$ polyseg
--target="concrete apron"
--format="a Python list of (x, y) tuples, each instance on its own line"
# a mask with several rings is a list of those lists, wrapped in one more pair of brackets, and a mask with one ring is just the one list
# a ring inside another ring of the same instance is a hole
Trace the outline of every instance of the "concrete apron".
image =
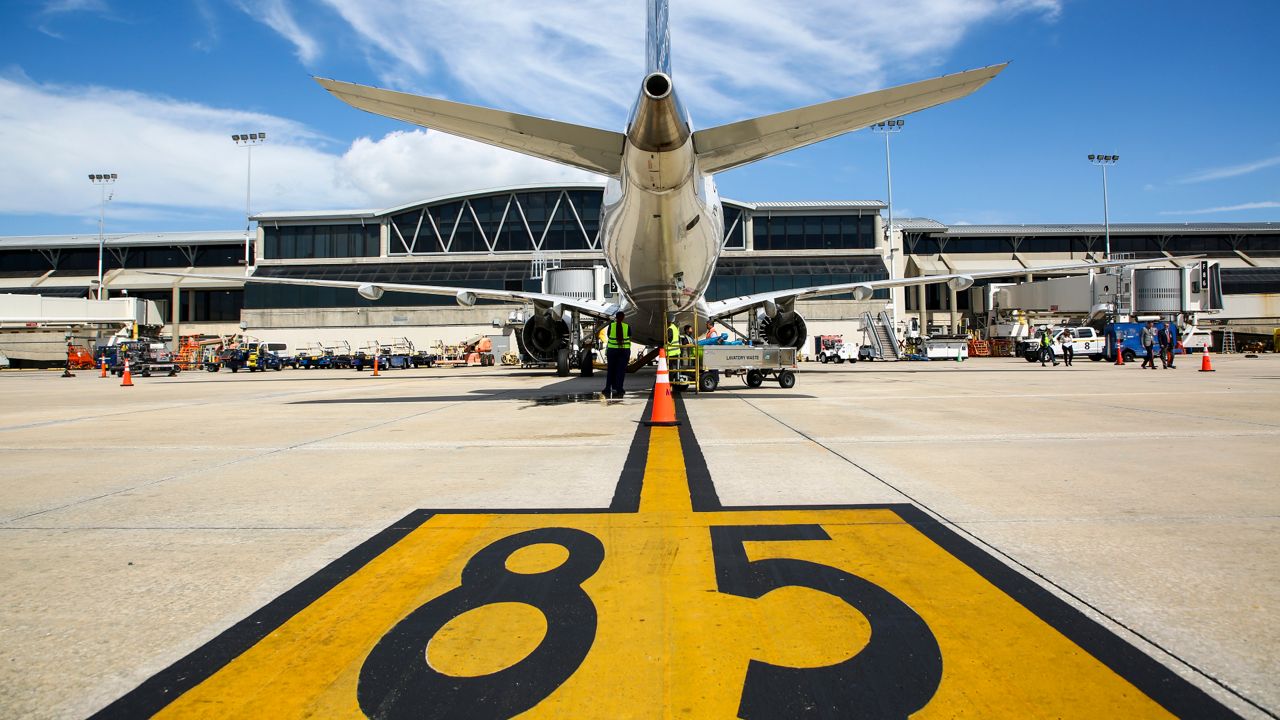
[[(236, 379), (190, 374), (123, 389), (68, 379), (37, 414), (0, 411), (0, 451), (23, 480), (4, 490), (7, 646), (15, 660), (0, 670), (0, 701), (27, 717), (83, 714), (110, 702), (103, 716), (170, 714), (237, 716), (468, 714), (603, 717), (667, 715), (784, 717), (807, 712), (837, 716), (865, 706), (872, 715), (1211, 715), (1254, 710), (1207, 675), (1268, 706), (1275, 632), (1247, 607), (1277, 608), (1275, 558), (1275, 502), (1259, 465), (1280, 429), (1271, 388), (1225, 366), (1206, 388), (1098, 365), (1071, 376), (996, 360), (963, 364), (869, 364), (804, 373), (796, 389), (732, 389), (679, 402), (680, 428), (645, 428), (643, 399), (604, 403), (590, 398), (604, 378), (549, 382), (507, 371), (403, 372), (378, 380), (299, 372)], [(1226, 472), (1210, 489), (1196, 475), (1209, 453)], [(1190, 472), (1141, 474), (1154, 455)], [(1231, 404), (1231, 413), (1195, 414), (1209, 399)]]

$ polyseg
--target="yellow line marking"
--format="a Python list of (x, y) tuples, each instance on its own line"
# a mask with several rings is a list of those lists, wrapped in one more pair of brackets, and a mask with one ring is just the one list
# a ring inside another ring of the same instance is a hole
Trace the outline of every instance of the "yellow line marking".
[[(522, 718), (732, 717), (737, 714), (751, 660), (799, 669), (836, 664), (860, 652), (871, 638), (867, 617), (832, 595), (803, 587), (780, 587), (756, 599), (728, 594), (718, 588), (710, 527), (819, 524), (830, 540), (746, 541), (748, 560), (797, 559), (851, 573), (883, 588), (918, 613), (935, 636), (943, 658), (942, 679), (930, 702), (913, 717), (1163, 717), (1169, 714), (1127, 682), (888, 509), (757, 510), (693, 513), (677, 429), (654, 427), (651, 436), (639, 514), (448, 514), (435, 516), (160, 713), (159, 717), (362, 717), (356, 694), (361, 668), (376, 642), (411, 611), (460, 586), (463, 565), (489, 544), (532, 528), (575, 528), (597, 537), (605, 547), (604, 563), (581, 585), (597, 609), (597, 623), (590, 651), (574, 673)], [(531, 652), (543, 630), (529, 606), (495, 602), (459, 616), (423, 643), (424, 661), (461, 677), (510, 667)], [(556, 552), (515, 553), (509, 571), (545, 571)]]

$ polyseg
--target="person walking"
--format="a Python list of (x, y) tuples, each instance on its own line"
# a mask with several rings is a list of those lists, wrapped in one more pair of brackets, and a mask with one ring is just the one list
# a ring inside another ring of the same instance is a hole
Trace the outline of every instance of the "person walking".
[(1054, 355), (1052, 347), (1052, 337), (1049, 328), (1046, 327), (1041, 330), (1041, 336), (1040, 340), (1041, 344), (1041, 363), (1042, 367), (1050, 360), (1055, 367), (1059, 364)]
[(1074, 354), (1072, 331), (1068, 328), (1064, 328), (1060, 338), (1063, 357), (1063, 362), (1066, 367), (1071, 367)]
[(1156, 337), (1156, 332), (1152, 322), (1148, 321), (1141, 331), (1140, 336), (1140, 341), (1145, 353), (1145, 357), (1141, 369), (1151, 368), (1156, 369), (1154, 363), (1153, 348)]
[(1166, 322), (1162, 324), (1159, 336), (1159, 341), (1161, 349), (1161, 357), (1163, 364), (1166, 369), (1176, 369), (1174, 356), (1178, 340), (1177, 329), (1173, 322)]
[(606, 386), (602, 393), (605, 398), (622, 398), (624, 394), (624, 383), (630, 356), (631, 342), (629, 332), (629, 326), (625, 321), (625, 312), (618, 312), (615, 316), (615, 321), (606, 327), (606, 360), (607, 364), (606, 379)]

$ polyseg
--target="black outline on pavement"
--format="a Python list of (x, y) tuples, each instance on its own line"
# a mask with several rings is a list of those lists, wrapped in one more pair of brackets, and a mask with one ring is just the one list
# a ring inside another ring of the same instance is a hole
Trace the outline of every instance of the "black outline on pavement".
[[(891, 510), (905, 522), (1168, 711), (1180, 717), (1233, 718), (1240, 716), (1207, 693), (1084, 613), (911, 503), (805, 505), (723, 506), (716, 492), (702, 450), (693, 429), (682, 397), (676, 396), (677, 411), (686, 419), (678, 428), (694, 512), (866, 510)], [(415, 510), (283, 594), (91, 716), (95, 719), (148, 717), (159, 712), (190, 689), (199, 685), (437, 514), (594, 514), (637, 513), (651, 430), (639, 421), (609, 508), (552, 508)], [(1272, 712), (1237, 694), (1240, 699), (1276, 718)], [(651, 413), (651, 399), (642, 417)]]

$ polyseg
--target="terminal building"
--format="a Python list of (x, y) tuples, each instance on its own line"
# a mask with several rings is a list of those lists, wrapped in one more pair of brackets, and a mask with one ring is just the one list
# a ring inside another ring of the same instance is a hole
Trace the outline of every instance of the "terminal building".
[[(108, 296), (126, 295), (153, 300), (167, 321), (164, 334), (229, 334), (241, 331), (297, 348), (346, 340), (353, 346), (403, 337), (424, 348), (441, 341), (450, 343), (506, 324), (521, 307), (484, 302), (461, 308), (451, 297), (389, 292), (373, 302), (350, 290), (243, 283), (246, 242), (260, 276), (337, 279), (539, 291), (546, 268), (604, 265), (597, 236), (603, 184), (558, 184), (511, 187), (437, 198), (387, 209), (259, 213), (255, 238), (238, 231), (110, 234), (105, 237), (104, 284)], [(1013, 280), (1038, 278), (1037, 267), (1104, 258), (1107, 248), (1102, 224), (952, 225), (926, 218), (895, 219), (893, 233), (886, 237), (881, 201), (745, 202), (725, 199), (725, 247), (707, 296), (713, 300), (775, 289), (912, 276), (1005, 269), (1018, 272)], [(1117, 224), (1110, 226), (1110, 252), (1140, 259), (1203, 254), (1221, 263), (1225, 310), (1212, 321), (1268, 335), (1280, 321), (1280, 222)], [(848, 296), (798, 302), (812, 334), (840, 334), (857, 339), (863, 312), (889, 309), (902, 325), (914, 318), (925, 331), (957, 332), (983, 324), (972, 290), (955, 293), (944, 284), (879, 293), (864, 302)], [(85, 297), (93, 294), (97, 282), (98, 236), (0, 237), (0, 293)], [(149, 270), (225, 275), (234, 279), (175, 278), (145, 274)]]

